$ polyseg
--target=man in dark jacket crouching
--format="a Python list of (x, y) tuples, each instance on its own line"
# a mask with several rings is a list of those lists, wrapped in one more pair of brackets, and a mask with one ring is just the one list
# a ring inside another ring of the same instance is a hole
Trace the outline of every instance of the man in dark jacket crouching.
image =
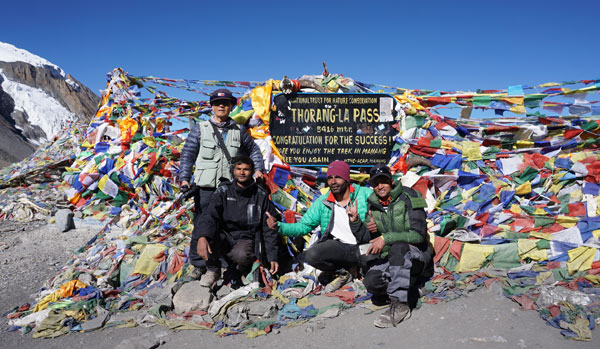
[(268, 268), (271, 274), (277, 273), (279, 266), (277, 260), (278, 249), (277, 242), (278, 234), (267, 226), (265, 214), (268, 210), (269, 206), (268, 194), (256, 184), (253, 178), (254, 170), (254, 163), (248, 156), (238, 156), (232, 160), (232, 168), (233, 182), (222, 184), (213, 194), (206, 210), (199, 219), (198, 225), (193, 232), (193, 239), (198, 241), (196, 248), (199, 256), (206, 261), (207, 272), (202, 277), (200, 281), (202, 286), (208, 287), (215, 283), (220, 277), (221, 265), (221, 257), (228, 262), (230, 268), (235, 267), (241, 276), (249, 272), (254, 261), (258, 259)]

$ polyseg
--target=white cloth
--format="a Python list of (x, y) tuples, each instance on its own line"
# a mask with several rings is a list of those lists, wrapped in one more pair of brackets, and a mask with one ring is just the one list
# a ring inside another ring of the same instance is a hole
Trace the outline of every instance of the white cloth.
[(346, 208), (343, 207), (336, 202), (334, 205), (334, 221), (333, 228), (331, 234), (337, 239), (343, 243), (350, 244), (357, 244), (356, 238), (354, 236), (351, 231), (350, 226), (348, 214), (346, 212)]

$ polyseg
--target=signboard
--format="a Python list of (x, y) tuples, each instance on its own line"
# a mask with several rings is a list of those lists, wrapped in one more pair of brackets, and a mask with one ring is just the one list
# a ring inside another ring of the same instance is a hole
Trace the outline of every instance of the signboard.
[(279, 94), (274, 99), (276, 110), (271, 113), (270, 128), (272, 139), (286, 162), (294, 166), (326, 165), (335, 160), (342, 160), (353, 166), (369, 166), (379, 163), (387, 163), (393, 144), (392, 137), (398, 132), (391, 127), (394, 123), (394, 98), (386, 94), (325, 94), (300, 93), (289, 95)]

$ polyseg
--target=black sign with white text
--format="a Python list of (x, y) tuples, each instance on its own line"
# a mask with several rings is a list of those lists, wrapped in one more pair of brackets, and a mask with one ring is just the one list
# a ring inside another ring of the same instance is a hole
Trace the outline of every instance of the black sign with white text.
[(279, 94), (274, 99), (276, 110), (271, 113), (270, 128), (272, 139), (286, 162), (294, 166), (326, 165), (335, 160), (342, 160), (353, 166), (369, 166), (379, 163), (387, 163), (393, 144), (393, 136), (398, 132), (392, 127), (394, 123), (394, 98), (386, 94), (324, 94), (300, 93), (289, 95)]

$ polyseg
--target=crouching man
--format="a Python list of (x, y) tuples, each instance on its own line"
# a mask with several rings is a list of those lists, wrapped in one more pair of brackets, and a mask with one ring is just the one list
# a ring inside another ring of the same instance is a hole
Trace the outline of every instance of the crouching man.
[(265, 214), (268, 210), (270, 204), (267, 193), (257, 185), (253, 178), (254, 170), (254, 162), (248, 156), (238, 156), (232, 160), (232, 172), (233, 182), (227, 182), (216, 189), (211, 198), (207, 208), (200, 218), (198, 227), (193, 233), (198, 242), (196, 247), (198, 255), (206, 261), (207, 271), (200, 280), (201, 286), (210, 287), (221, 277), (221, 261), (222, 257), (229, 265), (229, 271), (237, 271), (238, 276), (245, 275), (249, 272), (255, 260), (260, 260), (269, 270), (271, 274), (275, 274), (279, 267), (277, 260), (278, 249), (277, 240), (279, 235), (267, 225)]
[(373, 237), (367, 254), (378, 257), (367, 262), (368, 270), (363, 281), (367, 289), (373, 296), (373, 302), (390, 302), (390, 307), (374, 321), (374, 326), (382, 328), (395, 326), (410, 317), (413, 304), (409, 304), (409, 295), (418, 295), (418, 288), (433, 275), (433, 251), (430, 245), (427, 231), (426, 214), (424, 210), (426, 204), (421, 194), (411, 188), (405, 187), (398, 181), (394, 183), (390, 170), (387, 166), (380, 164), (373, 167), (370, 172), (371, 176), (370, 181), (374, 191), (368, 198), (369, 216), (367, 226)]
[(370, 240), (370, 235), (362, 223), (367, 211), (367, 198), (372, 192), (370, 188), (362, 187), (350, 183), (350, 166), (342, 161), (335, 161), (328, 165), (327, 174), (327, 183), (330, 189), (329, 191), (314, 201), (300, 221), (296, 223), (287, 223), (277, 222), (274, 217), (269, 216), (268, 223), (271, 228), (277, 230), (280, 235), (295, 237), (304, 236), (320, 225), (322, 237), (315, 243), (303, 252), (305, 262), (317, 269), (338, 276), (326, 285), (325, 292), (333, 292), (345, 285), (357, 274), (360, 254), (358, 244), (365, 243)]

